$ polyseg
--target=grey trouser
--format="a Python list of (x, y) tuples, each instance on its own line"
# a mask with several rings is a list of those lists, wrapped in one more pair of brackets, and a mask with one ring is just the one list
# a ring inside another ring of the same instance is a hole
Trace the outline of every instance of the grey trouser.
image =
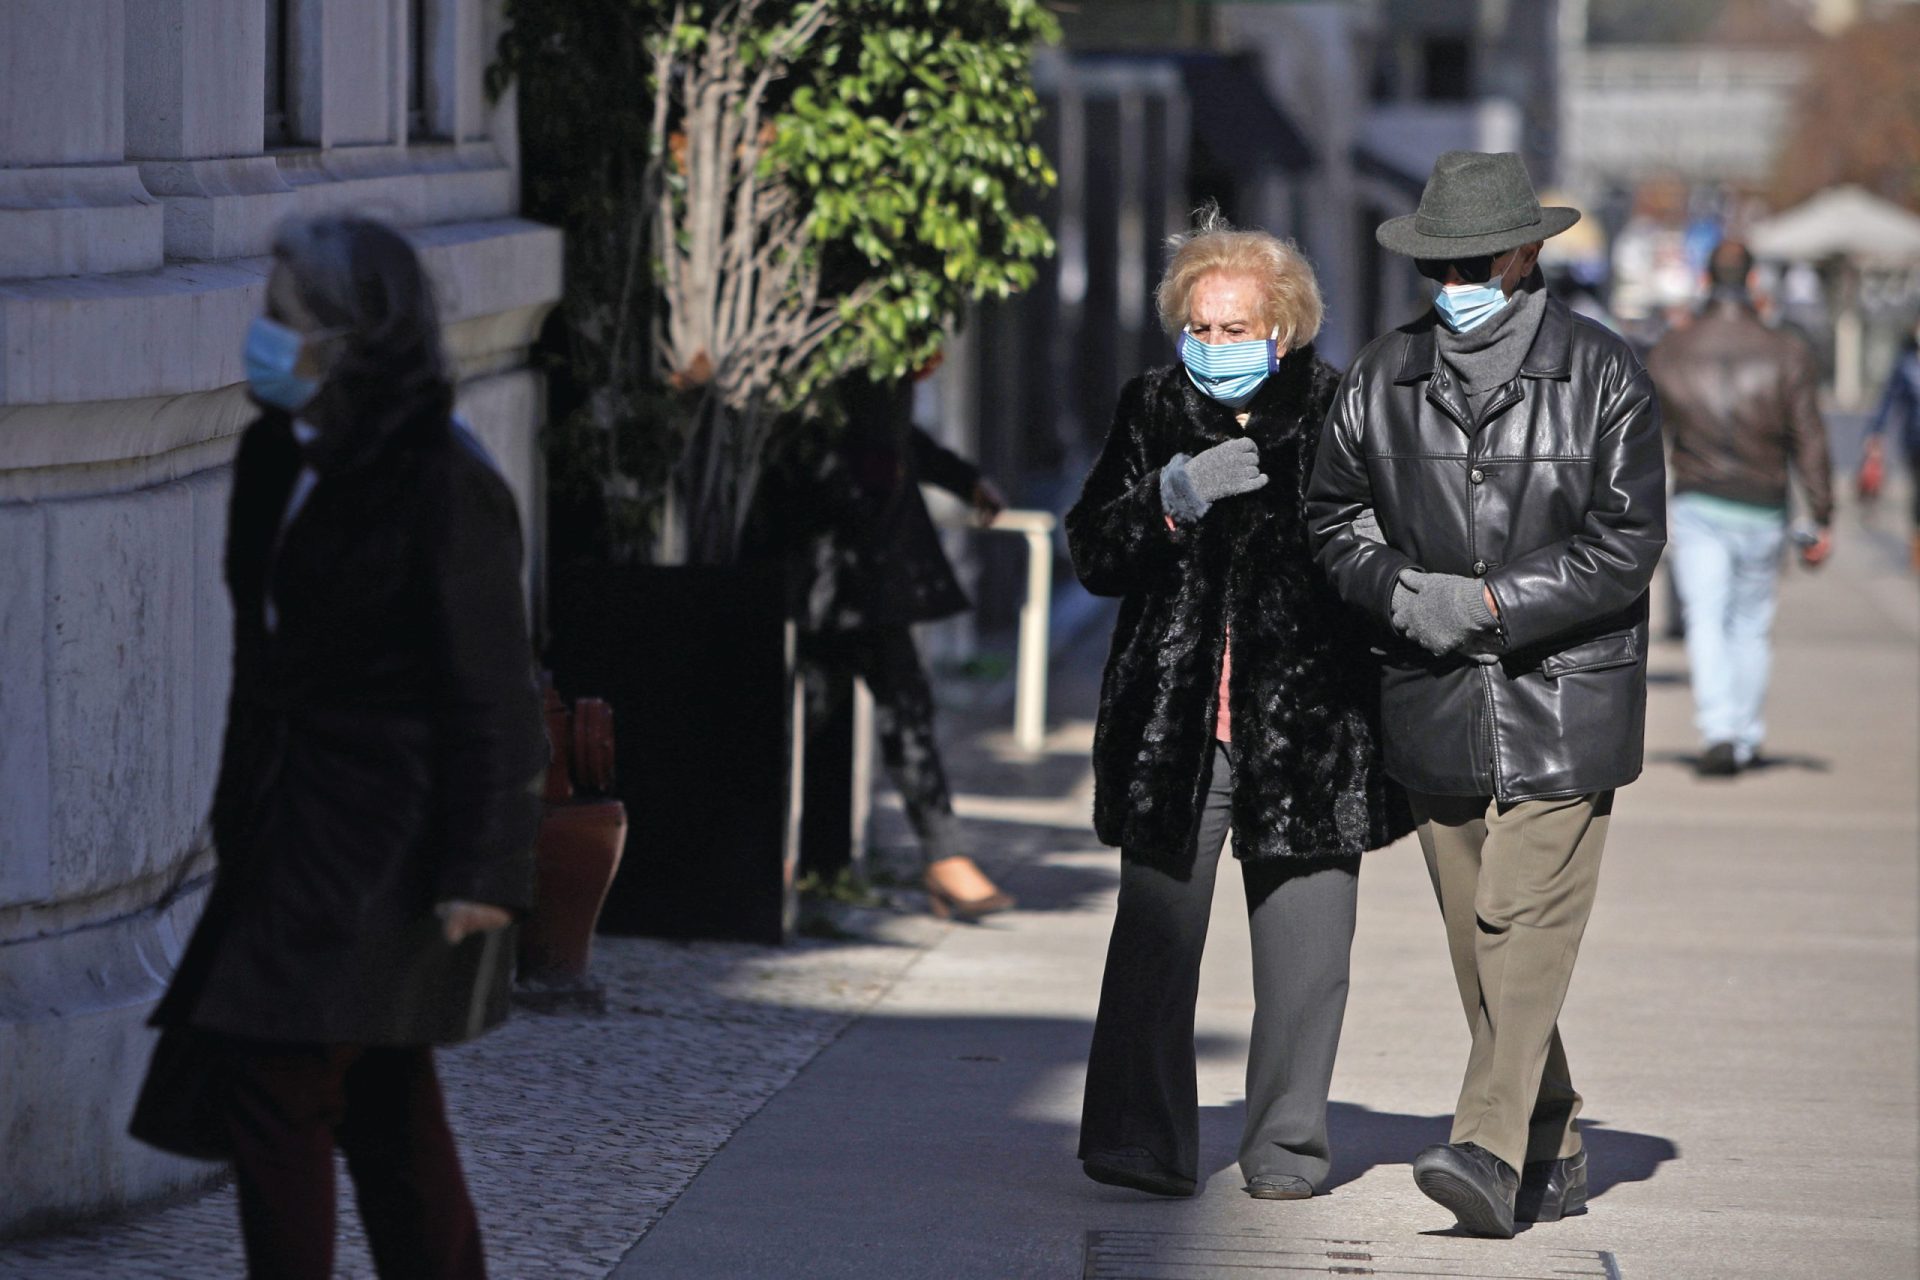
[(1594, 898), (1613, 797), (1610, 792), (1504, 805), (1489, 799), (1410, 795), (1427, 866), (1442, 910), (1454, 974), (1473, 1041), (1450, 1141), (1475, 1143), (1520, 1170), (1524, 1163), (1573, 1156), (1582, 1148), (1575, 1123), (1583, 1100), (1573, 1086), (1557, 1023)]
[[(1202, 818), (1186, 875), (1124, 857), (1118, 910), (1110, 944), (1090, 1057), (1079, 1156), (1144, 1150), (1172, 1172), (1200, 1179), (1194, 1029), (1200, 965), (1210, 917), (1216, 869), (1230, 822), (1231, 762), (1227, 748), (1216, 746)], [(1247, 1118), (1238, 1160), (1245, 1177), (1290, 1173), (1319, 1188), (1330, 1167), (1326, 1116), (1329, 1087), (1347, 998), (1350, 948), (1355, 924), (1358, 857), (1331, 862), (1259, 861), (1241, 863), (1250, 911), (1255, 1003), (1247, 1078)]]
[(800, 651), (810, 730), (829, 720), (841, 700), (852, 696), (851, 679), (858, 676), (874, 698), (875, 720), (884, 762), (901, 796), (908, 820), (921, 842), (925, 861), (932, 862), (962, 852), (950, 791), (933, 729), (934, 703), (932, 691), (909, 627), (901, 625), (803, 634)]

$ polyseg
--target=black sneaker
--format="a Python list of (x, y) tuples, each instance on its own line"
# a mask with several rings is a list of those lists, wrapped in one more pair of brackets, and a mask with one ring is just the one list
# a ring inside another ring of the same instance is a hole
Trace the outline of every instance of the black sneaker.
[(1588, 1194), (1586, 1154), (1584, 1150), (1571, 1157), (1526, 1163), (1523, 1168), (1514, 1211), (1516, 1221), (1545, 1223), (1586, 1212)]
[(1739, 773), (1741, 768), (1734, 744), (1729, 742), (1717, 742), (1707, 747), (1696, 766), (1699, 775), (1705, 777), (1730, 777)]
[(1454, 1214), (1460, 1228), (1472, 1235), (1505, 1239), (1514, 1236), (1514, 1208), (1519, 1179), (1513, 1167), (1474, 1143), (1438, 1144), (1422, 1151), (1413, 1161), (1413, 1171), (1418, 1189)]

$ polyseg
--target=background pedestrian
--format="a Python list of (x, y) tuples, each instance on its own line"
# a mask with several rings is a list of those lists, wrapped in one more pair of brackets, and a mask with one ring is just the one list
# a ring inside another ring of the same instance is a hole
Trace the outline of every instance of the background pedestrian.
[(1780, 567), (1788, 536), (1790, 472), (1798, 476), (1814, 527), (1799, 551), (1804, 564), (1815, 568), (1831, 554), (1833, 503), (1828, 438), (1818, 405), (1818, 376), (1814, 352), (1797, 336), (1764, 324), (1749, 292), (1754, 261), (1743, 244), (1726, 240), (1712, 253), (1709, 268), (1711, 294), (1694, 321), (1664, 337), (1648, 357), (1672, 458), (1671, 565), (1684, 612), (1689, 666), (1703, 751), (1698, 768), (1705, 775), (1730, 776), (1753, 763), (1765, 736), (1764, 710)]
[(923, 480), (969, 503), (979, 524), (988, 525), (1006, 505), (998, 490), (973, 464), (940, 444), (913, 422), (910, 380), (876, 381), (861, 372), (842, 380), (836, 389), (844, 432), (833, 450), (800, 475), (788, 475), (767, 494), (765, 513), (776, 537), (800, 550), (805, 578), (800, 647), (810, 731), (822, 729), (851, 694), (852, 679), (860, 678), (873, 696), (882, 755), (921, 847), (928, 906), (938, 916), (974, 919), (1011, 908), (1015, 900), (996, 887), (968, 854), (935, 734), (933, 692), (912, 635), (912, 625), (946, 618), (971, 608), (943, 548), (920, 487)]
[(175, 1046), (190, 1041), (210, 1070), (197, 1081), (151, 1075), (143, 1109), (164, 1105), (167, 1089), (213, 1088), (214, 1134), (233, 1162), (250, 1274), (320, 1280), (333, 1269), (335, 1144), (345, 1151), (372, 1253), (382, 1277), (483, 1277), (480, 1231), (446, 1121), (431, 1046), (474, 1036), (504, 1018), (510, 955), (503, 928), (530, 905), (538, 782), (546, 757), (523, 604), (520, 531), (512, 495), (477, 441), (456, 419), (430, 284), (412, 247), (391, 228), (354, 217), (293, 223), (277, 236), (266, 310), (247, 338), (247, 373), (262, 416), (244, 433), (235, 467), (225, 562), (235, 633), (233, 688), (212, 822), (220, 863), (214, 892), (155, 1018)]
[(1862, 496), (1870, 498), (1878, 496), (1885, 472), (1887, 442), (1891, 437), (1904, 455), (1913, 496), (1913, 529), (1911, 535), (1911, 564), (1920, 573), (1920, 319), (1903, 343), (1869, 427), (1859, 483)]

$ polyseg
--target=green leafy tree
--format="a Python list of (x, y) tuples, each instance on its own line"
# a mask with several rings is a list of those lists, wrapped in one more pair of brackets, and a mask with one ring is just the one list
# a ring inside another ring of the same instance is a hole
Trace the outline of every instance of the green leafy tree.
[[(811, 399), (834, 380), (862, 368), (875, 377), (900, 377), (928, 361), (968, 302), (1007, 297), (1029, 285), (1052, 240), (1024, 204), (1029, 193), (1055, 180), (1032, 136), (1039, 106), (1031, 85), (1031, 47), (1058, 34), (1037, 0), (687, 0), (670, 6), (633, 0), (620, 6), (645, 43), (648, 134), (637, 190), (623, 182), (592, 227), (601, 249), (573, 324), (599, 355), (573, 363), (625, 374), (636, 316), (645, 316), (646, 375), (588, 398), (586, 415), (609, 444), (595, 452), (615, 501), (644, 505), (655, 496), (662, 558), (724, 563), (734, 558), (761, 476), (809, 413)], [(577, 58), (630, 64), (633, 49), (599, 50), (563, 17), (528, 18), (573, 0), (515, 0), (516, 33), (503, 46), (503, 75), (560, 74)], [(622, 442), (622, 414), (647, 417), (640, 432), (660, 442), (660, 459)], [(609, 167), (631, 178), (631, 158)], [(580, 82), (602, 79), (576, 67)]]

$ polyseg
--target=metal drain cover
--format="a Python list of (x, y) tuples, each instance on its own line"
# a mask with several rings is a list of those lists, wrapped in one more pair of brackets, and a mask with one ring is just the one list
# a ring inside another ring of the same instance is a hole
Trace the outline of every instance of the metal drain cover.
[(1567, 1280), (1571, 1277), (1620, 1280), (1621, 1274), (1612, 1253), (1580, 1250), (1530, 1248), (1521, 1242), (1500, 1242), (1501, 1258), (1463, 1257), (1444, 1240), (1389, 1243), (1374, 1241), (1276, 1237), (1253, 1234), (1101, 1230), (1088, 1232), (1083, 1280), (1258, 1280), (1309, 1275), (1403, 1277), (1471, 1277), (1480, 1280)]

